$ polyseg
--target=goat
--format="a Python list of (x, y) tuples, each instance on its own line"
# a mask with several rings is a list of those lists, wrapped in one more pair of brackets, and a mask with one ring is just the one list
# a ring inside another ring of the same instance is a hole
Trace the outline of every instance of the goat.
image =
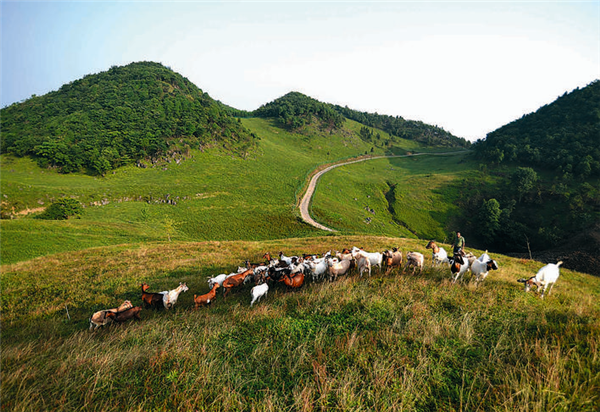
[(438, 265), (444, 263), (449, 263), (448, 255), (445, 249), (440, 247), (432, 240), (427, 243), (426, 249), (432, 249), (432, 265)]
[(212, 289), (216, 283), (217, 284), (220, 286), (222, 286), (223, 281), (229, 276), (226, 274), (220, 274), (216, 276), (211, 278), (208, 278), (208, 283), (209, 289)]
[(133, 319), (137, 320), (141, 320), (139, 314), (143, 307), (137, 306), (138, 307), (133, 307), (120, 312), (107, 312), (106, 316), (110, 318), (114, 321), (120, 323), (124, 322), (133, 318)]
[(486, 251), (485, 253), (481, 255), (478, 259), (472, 261), (470, 265), (470, 269), (472, 274), (475, 278), (476, 285), (484, 280), (487, 276), (490, 270), (498, 270), (498, 265), (496, 261), (491, 259), (490, 258)]
[(350, 269), (352, 260), (344, 259), (337, 261), (339, 262), (334, 262), (332, 258), (330, 257), (327, 259), (330, 278), (330, 282), (336, 280), (338, 276), (346, 274)]
[(216, 296), (216, 293), (217, 289), (221, 286), (217, 283), (215, 283), (212, 289), (207, 293), (203, 295), (198, 296), (194, 295), (195, 309), (197, 309), (201, 306), (206, 306), (210, 304), (215, 300)]
[(167, 292), (153, 293), (147, 292), (150, 286), (145, 283), (141, 283), (142, 293), (142, 301), (146, 307), (154, 308), (159, 309), (157, 308), (163, 307), (163, 295)]
[(126, 300), (117, 308), (105, 310), (98, 311), (94, 313), (90, 319), (90, 331), (94, 330), (111, 322), (111, 318), (105, 315), (110, 312), (114, 313), (123, 311), (133, 307), (132, 303), (128, 300)]
[(281, 262), (285, 262), (288, 266), (292, 264), (296, 264), (298, 257), (296, 256), (288, 257), (287, 258), (281, 250), (279, 253), (279, 259)]
[(224, 296), (228, 296), (227, 295), (233, 287), (236, 287), (242, 285), (246, 277), (254, 274), (253, 269), (249, 269), (241, 273), (236, 274), (227, 278), (223, 283), (224, 292)]
[(170, 309), (174, 306), (178, 299), (179, 294), (183, 292), (190, 290), (185, 283), (180, 283), (178, 287), (174, 289), (169, 291), (163, 295), (163, 304), (166, 309)]
[(313, 281), (321, 280), (328, 269), (328, 265), (325, 257), (320, 259), (316, 259), (307, 262), (308, 268), (312, 275)]
[(250, 306), (252, 306), (255, 302), (259, 301), (261, 297), (266, 296), (268, 291), (269, 287), (267, 283), (264, 283), (253, 287), (251, 291), (252, 300)]
[(361, 278), (363, 274), (363, 272), (368, 271), (369, 277), (371, 277), (371, 264), (370, 259), (366, 256), (360, 253), (359, 252), (356, 256), (356, 264)]
[(401, 268), (403, 259), (402, 253), (399, 249), (394, 247), (391, 251), (387, 250), (383, 252), (383, 262), (387, 268), (386, 274), (395, 266)]
[(528, 279), (519, 279), (518, 282), (524, 283), (525, 289), (525, 293), (529, 291), (533, 285), (536, 285), (538, 290), (542, 290), (541, 296), (542, 300), (544, 297), (545, 291), (550, 284), (550, 289), (548, 292), (549, 295), (555, 283), (558, 279), (560, 274), (559, 267), (564, 262), (560, 261), (555, 264), (548, 264), (540, 269), (535, 276)]
[(381, 253), (377, 252), (370, 253), (365, 251), (361, 248), (353, 247), (351, 251), (353, 257), (356, 259), (358, 254), (361, 254), (367, 258), (368, 258), (372, 267), (377, 266), (379, 267), (379, 271), (381, 272), (382, 268), (383, 255)]
[(424, 262), (424, 255), (418, 252), (414, 252), (410, 251), (412, 252), (407, 252), (406, 257), (406, 263), (405, 270), (410, 266), (414, 267), (413, 268), (413, 273), (412, 271), (413, 275), (418, 267), (421, 272), (423, 270)]
[(450, 269), (453, 276), (453, 280), (452, 283), (456, 283), (459, 278), (462, 278), (470, 266), (470, 261), (464, 256), (459, 253), (453, 255), (453, 257), (449, 259), (450, 265)]

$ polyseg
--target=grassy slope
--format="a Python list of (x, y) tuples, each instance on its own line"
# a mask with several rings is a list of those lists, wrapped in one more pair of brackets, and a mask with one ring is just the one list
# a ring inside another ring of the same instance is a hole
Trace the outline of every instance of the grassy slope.
[(478, 164), (468, 160), (468, 153), (458, 153), (445, 156), (429, 156), (402, 158), (382, 159), (340, 167), (329, 172), (320, 179), (318, 189), (312, 203), (312, 212), (318, 221), (332, 228), (348, 233), (366, 233), (380, 235), (428, 238), (440, 241), (449, 240), (449, 233), (455, 228), (445, 227), (445, 223), (452, 225), (453, 221), (452, 217), (457, 211), (453, 203), (457, 196), (457, 188), (463, 179), (478, 174), (476, 168)]
[[(565, 270), (551, 294), (543, 301), (533, 294), (525, 294), (515, 279), (535, 273), (541, 264), (492, 255), (501, 265), (478, 289), (469, 284), (452, 285), (448, 281), (448, 270), (427, 268), (423, 274), (414, 276), (395, 272), (361, 280), (355, 275), (330, 283), (307, 283), (301, 291), (287, 292), (276, 284), (262, 301), (250, 309), (250, 285), (234, 291), (225, 301), (220, 295), (211, 308), (191, 311), (193, 295), (207, 292), (206, 276), (230, 271), (247, 258), (257, 262), (265, 251), (293, 253), (326, 251), (360, 243), (368, 250), (381, 250), (393, 245), (426, 253), (424, 241), (395, 238), (326, 236), (280, 241), (195, 242), (113, 246), (67, 253), (2, 267), (2, 293), (1, 410), (91, 410), (106, 411), (173, 410), (257, 411), (278, 410), (428, 410), (593, 411), (600, 407), (600, 352), (600, 279)], [(187, 282), (191, 291), (182, 294), (173, 312), (142, 311), (142, 321), (89, 333), (87, 319), (94, 310), (117, 306), (124, 298), (140, 304), (139, 284), (145, 280), (155, 290), (173, 289), (179, 282)]]
[[(286, 132), (261, 119), (244, 119), (244, 124), (261, 137), (259, 150), (248, 159), (244, 160), (217, 152), (194, 152), (192, 157), (178, 165), (174, 163), (161, 167), (144, 169), (131, 166), (119, 169), (103, 178), (78, 174), (64, 175), (38, 167), (30, 160), (2, 156), (1, 173), (1, 191), (5, 200), (30, 209), (47, 205), (54, 199), (63, 196), (75, 197), (88, 206), (82, 220), (63, 222), (43, 222), (29, 218), (1, 222), (3, 243), (1, 253), (2, 263), (10, 263), (59, 252), (113, 244), (166, 240), (168, 236), (176, 240), (252, 240), (307, 236), (321, 233), (297, 219), (296, 198), (308, 175), (317, 165), (370, 152), (371, 146), (349, 133), (334, 135), (318, 135), (311, 138)], [(402, 146), (412, 150), (419, 147), (414, 142), (402, 141)], [(177, 206), (155, 202), (166, 198), (177, 200)], [(353, 132), (361, 127), (349, 120), (346, 128)], [(383, 149), (375, 148), (373, 154), (383, 153)], [(100, 227), (105, 236), (97, 236)], [(105, 205), (89, 206), (104, 201)]]

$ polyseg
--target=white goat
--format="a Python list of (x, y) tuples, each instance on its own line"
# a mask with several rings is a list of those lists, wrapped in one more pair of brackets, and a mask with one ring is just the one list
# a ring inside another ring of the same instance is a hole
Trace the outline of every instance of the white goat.
[(537, 285), (538, 291), (541, 287), (542, 292), (541, 295), (542, 300), (544, 297), (545, 291), (548, 286), (551, 285), (548, 293), (549, 295), (552, 289), (560, 274), (559, 267), (564, 262), (560, 261), (555, 264), (548, 264), (540, 269), (535, 276), (528, 279), (519, 279), (518, 282), (524, 283), (525, 289), (525, 293), (529, 291), (533, 285)]
[(174, 306), (178, 299), (179, 294), (183, 292), (190, 290), (185, 283), (180, 283), (178, 287), (163, 294), (163, 303), (166, 309), (170, 309)]
[(359, 252), (360, 253), (357, 253), (355, 258), (356, 260), (356, 264), (361, 278), (363, 274), (363, 272), (368, 271), (369, 277), (371, 276), (371, 266), (370, 259), (366, 256), (363, 254)]
[[(362, 249), (355, 247), (353, 247), (351, 251), (353, 257), (356, 259), (358, 254), (362, 254), (364, 256), (369, 259), (371, 267), (378, 266), (381, 273), (382, 268), (383, 254), (378, 252), (371, 253), (367, 252)], [(370, 270), (369, 273), (370, 275)]]
[(440, 247), (432, 240), (427, 244), (426, 249), (432, 249), (432, 265), (436, 266), (444, 263), (450, 263), (448, 257), (446, 250), (444, 248)]
[(484, 280), (487, 276), (490, 270), (498, 270), (498, 265), (496, 261), (490, 258), (486, 251), (477, 259), (473, 260), (470, 264), (470, 269), (472, 274), (475, 278), (476, 285)]
[(413, 266), (413, 273), (412, 271), (413, 275), (417, 267), (422, 271), (424, 263), (424, 255), (418, 252), (414, 252), (410, 251), (412, 252), (407, 252), (406, 257), (406, 264), (405, 269), (409, 267), (409, 266)]
[(251, 293), (252, 297), (251, 306), (256, 302), (260, 300), (261, 297), (266, 296), (268, 291), (269, 287), (267, 283), (264, 283), (259, 285), (255, 286), (251, 289)]

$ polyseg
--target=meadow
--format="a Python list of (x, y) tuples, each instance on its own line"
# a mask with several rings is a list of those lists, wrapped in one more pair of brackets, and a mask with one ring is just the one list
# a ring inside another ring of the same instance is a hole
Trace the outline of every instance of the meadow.
[[(600, 279), (563, 269), (557, 285), (543, 301), (534, 293), (525, 294), (516, 279), (533, 275), (542, 263), (490, 254), (501, 265), (478, 288), (467, 281), (452, 285), (447, 268), (433, 268), (423, 240), (373, 236), (324, 236), (281, 240), (251, 241), (162, 242), (111, 246), (62, 253), (2, 267), (2, 351), (1, 356), (2, 410), (103, 411), (315, 411), (324, 410), (363, 411), (440, 410), (473, 411), (595, 411), (600, 407), (600, 299)], [(288, 291), (281, 285), (272, 285), (267, 297), (250, 308), (250, 284), (235, 290), (225, 299), (220, 295), (211, 307), (193, 311), (193, 295), (207, 293), (206, 277), (233, 270), (245, 260), (260, 261), (264, 252), (294, 254), (306, 252), (320, 253), (358, 244), (369, 250), (382, 250), (392, 246), (424, 252), (428, 261), (422, 275), (394, 271), (361, 278), (354, 273), (335, 282), (306, 283), (301, 290)], [(155, 291), (170, 289), (185, 281), (189, 287), (172, 311), (142, 310), (142, 321), (107, 326), (95, 332), (88, 332), (88, 319), (95, 310), (118, 306), (125, 298), (140, 306), (140, 285), (144, 281)]]
[[(102, 177), (82, 174), (60, 174), (55, 171), (38, 167), (31, 159), (2, 155), (0, 164), (3, 210), (33, 210), (45, 207), (54, 200), (65, 196), (75, 198), (87, 207), (81, 219), (65, 221), (41, 221), (33, 218), (35, 212), (14, 220), (0, 220), (3, 242), (0, 257), (2, 263), (12, 263), (50, 254), (112, 244), (171, 240), (188, 241), (211, 240), (259, 240), (311, 236), (324, 234), (300, 220), (296, 206), (298, 198), (310, 173), (320, 166), (367, 153), (384, 154), (388, 149), (368, 145), (356, 135), (360, 125), (348, 120), (342, 132), (335, 134), (314, 132), (310, 137), (287, 132), (266, 119), (243, 119), (245, 126), (261, 137), (259, 148), (245, 160), (215, 148), (208, 151), (191, 150), (188, 157), (179, 163), (173, 162), (142, 168), (133, 166), (123, 167)], [(400, 146), (406, 150), (422, 149), (416, 142), (399, 141)]]

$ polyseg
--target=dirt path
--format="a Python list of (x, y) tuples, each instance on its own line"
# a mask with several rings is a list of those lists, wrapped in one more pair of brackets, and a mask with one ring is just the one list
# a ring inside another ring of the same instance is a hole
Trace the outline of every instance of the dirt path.
[(466, 152), (464, 151), (458, 151), (456, 152), (432, 153), (421, 153), (406, 155), (378, 156), (362, 158), (332, 165), (314, 174), (310, 180), (308, 187), (300, 202), (299, 206), (302, 219), (309, 224), (319, 229), (333, 232), (336, 231), (332, 229), (320, 224), (311, 218), (308, 209), (318, 181), (323, 174), (337, 167), (359, 162), (384, 158), (398, 158), (428, 155), (451, 155)]

